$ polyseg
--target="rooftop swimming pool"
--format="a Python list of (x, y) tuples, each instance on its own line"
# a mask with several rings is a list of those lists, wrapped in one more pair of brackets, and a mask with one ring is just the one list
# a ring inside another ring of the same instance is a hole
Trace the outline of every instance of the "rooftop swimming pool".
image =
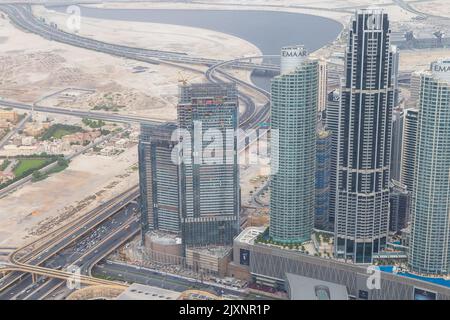
[[(450, 280), (446, 280), (442, 278), (436, 278), (420, 276), (413, 274), (405, 272), (397, 272), (396, 274), (400, 276), (403, 276), (428, 282), (439, 285), (443, 286), (448, 287), (450, 288)], [(379, 266), (380, 270), (380, 271), (388, 273), (394, 273), (393, 271), (394, 267), (392, 266)]]

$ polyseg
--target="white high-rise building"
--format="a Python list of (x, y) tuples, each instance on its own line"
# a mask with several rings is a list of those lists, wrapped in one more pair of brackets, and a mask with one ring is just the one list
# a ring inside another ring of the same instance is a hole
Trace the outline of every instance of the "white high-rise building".
[(299, 243), (310, 240), (314, 224), (315, 196), (316, 128), (317, 120), (318, 64), (316, 60), (309, 59), (306, 51), (303, 46), (282, 47), (281, 56), (281, 74), (271, 80), (271, 150), (278, 150), (278, 157), (273, 157), (271, 162), (273, 175), (270, 184), (271, 195), (270, 204), (270, 221), (269, 234), (272, 240), (283, 243)]
[(432, 64), (431, 70), (421, 74), (416, 157), (412, 205), (411, 235), (409, 253), (409, 266), (412, 271), (420, 274), (441, 275), (446, 276), (450, 274), (450, 166), (450, 59), (438, 61)]

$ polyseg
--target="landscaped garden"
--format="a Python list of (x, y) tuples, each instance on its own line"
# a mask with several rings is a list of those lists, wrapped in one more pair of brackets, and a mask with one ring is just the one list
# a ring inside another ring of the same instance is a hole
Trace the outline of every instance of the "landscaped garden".
[(34, 171), (34, 170), (42, 168), (44, 166), (49, 163), (49, 159), (43, 158), (33, 158), (29, 159), (21, 159), (16, 166), (13, 171), (13, 172), (16, 177), (18, 176), (22, 176), (28, 171)]
[(64, 136), (66, 135), (73, 134), (78, 132), (82, 132), (84, 131), (80, 126), (76, 126), (63, 124), (54, 124), (41, 136), (41, 140), (45, 140), (60, 139)]
[[(12, 171), (15, 177), (7, 182), (0, 184), (0, 189), (12, 184), (32, 174), (33, 175), (32, 180), (36, 181), (44, 179), (49, 175), (63, 170), (67, 167), (69, 162), (61, 155), (49, 155), (45, 153), (27, 156), (21, 156), (15, 159), (17, 162)], [(58, 162), (55, 166), (44, 173), (39, 172), (39, 170), (54, 162)]]

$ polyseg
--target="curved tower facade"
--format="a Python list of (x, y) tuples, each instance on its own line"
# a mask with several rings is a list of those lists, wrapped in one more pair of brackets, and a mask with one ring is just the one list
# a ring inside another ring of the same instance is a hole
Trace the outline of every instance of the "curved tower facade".
[[(316, 133), (318, 93), (318, 79), (319, 75), (318, 62), (308, 59), (305, 49), (301, 46), (294, 46), (282, 48), (281, 74), (273, 79), (271, 85), (271, 125), (272, 175), (270, 185), (271, 194), (270, 205), (270, 224), (269, 233), (272, 240), (282, 243), (299, 243), (310, 240), (314, 224), (315, 183)], [(274, 149), (278, 154), (274, 156)]]
[(420, 89), (418, 127), (412, 207), (412, 217), (409, 259), (409, 266), (412, 271), (422, 274), (439, 275), (450, 275), (450, 255), (449, 251), (450, 239), (450, 59), (433, 64), (430, 72), (421, 74)]

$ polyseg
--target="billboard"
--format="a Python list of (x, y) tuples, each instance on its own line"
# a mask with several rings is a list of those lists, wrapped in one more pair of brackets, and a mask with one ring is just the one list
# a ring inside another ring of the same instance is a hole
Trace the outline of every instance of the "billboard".
[(437, 293), (414, 287), (414, 300), (436, 300), (436, 294)]
[(240, 249), (240, 265), (242, 265), (249, 266), (250, 255), (250, 251), (246, 249)]

